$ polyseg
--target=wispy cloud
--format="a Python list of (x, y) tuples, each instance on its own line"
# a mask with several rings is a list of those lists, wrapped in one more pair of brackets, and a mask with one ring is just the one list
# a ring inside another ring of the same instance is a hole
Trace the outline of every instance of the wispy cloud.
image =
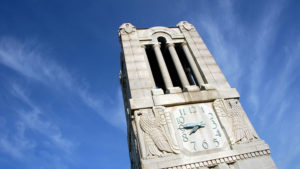
[[(32, 132), (36, 133), (50, 141), (54, 148), (61, 150), (66, 153), (70, 153), (74, 144), (68, 139), (64, 137), (61, 131), (60, 127), (53, 122), (44, 118), (45, 119), (41, 119), (47, 114), (41, 110), (37, 105), (33, 103), (20, 87), (13, 83), (11, 91), (14, 97), (18, 99), (29, 107), (29, 110), (21, 109), (16, 109), (18, 116), (14, 121), (14, 124), (12, 124), (15, 128), (15, 132), (8, 131), (6, 131), (0, 135), (0, 146), (4, 151), (8, 153), (12, 156), (16, 158), (22, 158), (28, 151), (32, 151), (37, 145), (35, 138), (26, 136), (26, 132)], [(5, 130), (9, 130), (8, 128)]]
[[(282, 67), (279, 67), (280, 70), (278, 74), (268, 83), (267, 87), (276, 90), (269, 93), (269, 99), (266, 100), (266, 105), (262, 106), (264, 114), (261, 115), (262, 127), (269, 127), (271, 132), (276, 130), (276, 136), (275, 138), (279, 140), (281, 146), (275, 148), (277, 152), (276, 157), (279, 159), (278, 164), (284, 168), (289, 168), (294, 165), (293, 162), (297, 161), (300, 154), (300, 148), (294, 146), (300, 144), (300, 138), (298, 132), (300, 129), (300, 125), (299, 121), (300, 117), (300, 106), (297, 101), (297, 93), (299, 93), (299, 89), (293, 89), (293, 84), (295, 87), (295, 83), (300, 76), (298, 69), (300, 61), (299, 52), (300, 54), (300, 40), (293, 45), (293, 48), (289, 47), (285, 47), (283, 54), (285, 60), (282, 64)], [(289, 158), (284, 158), (285, 154), (289, 154)]]
[(40, 46), (36, 42), (32, 41), (27, 41), (21, 42), (16, 39), (9, 37), (5, 37), (0, 40), (0, 61), (1, 63), (25, 76), (44, 83), (48, 85), (48, 82), (58, 82), (56, 83), (51, 83), (51, 85), (62, 84), (67, 87), (72, 87), (72, 82), (73, 80), (69, 73), (60, 66), (42, 56)]
[(125, 118), (115, 118), (121, 116), (122, 116), (124, 111), (120, 111), (120, 107), (122, 107), (122, 100), (120, 100), (120, 94), (116, 94), (115, 99), (113, 103), (103, 103), (111, 98), (104, 98), (100, 94), (97, 96), (88, 92), (88, 88), (82, 86), (75, 76), (70, 73), (67, 69), (50, 59), (42, 52), (41, 48), (38, 44), (33, 41), (27, 42), (21, 42), (13, 38), (2, 38), (0, 41), (0, 63), (14, 70), (19, 73), (25, 77), (42, 83), (51, 88), (57, 88), (69, 91), (76, 95), (80, 98), (82, 102), (96, 112), (109, 123), (118, 128), (122, 129), (126, 128), (124, 124)]
[[(234, 8), (234, 1), (230, 0), (226, 0), (224, 1), (219, 1), (215, 4), (216, 3), (208, 3), (203, 1), (200, 7), (199, 13), (199, 17), (192, 17), (192, 21), (198, 29), (200, 33), (203, 32), (206, 36), (206, 42), (210, 50), (228, 79), (233, 87), (239, 87), (240, 83), (240, 79), (244, 72), (242, 71), (241, 58), (238, 53), (238, 49), (240, 48), (240, 44), (242, 44), (244, 39), (245, 33), (241, 24), (236, 20)], [(216, 10), (223, 14), (220, 16), (215, 13)], [(238, 43), (228, 43), (228, 41), (234, 41)], [(215, 10), (211, 10), (212, 7)], [(232, 66), (225, 66), (230, 65)]]
[(271, 52), (269, 49), (275, 38), (279, 27), (278, 23), (276, 23), (278, 17), (279, 17), (284, 5), (284, 1), (276, 1), (276, 3), (272, 3), (269, 7), (269, 4), (262, 15), (264, 16), (258, 25), (256, 33), (258, 34), (254, 35), (255, 40), (254, 47), (253, 63), (251, 63), (253, 67), (250, 74), (250, 83), (249, 90), (250, 88), (249, 97), (249, 101), (253, 104), (254, 108), (254, 112), (256, 115), (259, 111), (261, 101), (260, 103), (258, 96), (259, 91), (265, 82), (264, 77), (265, 79), (264, 69), (268, 66), (266, 66), (270, 57), (268, 57)]
[(35, 148), (36, 145), (34, 141), (27, 138), (26, 138), (24, 134), (25, 130), (24, 126), (20, 123), (17, 123), (16, 126), (16, 132), (15, 130), (14, 134), (2, 133), (0, 135), (0, 147), (2, 151), (7, 153), (13, 157), (16, 158), (20, 159), (24, 157), (24, 152), (25, 152), (34, 148)]
[[(212, 18), (205, 18), (203, 19), (199, 19), (199, 22), (194, 22), (196, 23), (200, 23), (199, 27), (203, 29), (208, 33), (209, 37), (209, 41), (213, 42), (212, 43), (211, 50), (218, 61), (219, 64), (226, 73), (226, 74), (231, 80), (233, 84), (234, 85), (238, 85), (238, 81), (241, 77), (242, 73), (240, 66), (239, 61), (240, 60), (237, 54), (236, 46), (234, 48), (233, 44), (227, 43), (223, 33), (220, 30), (218, 24), (215, 23)], [(232, 65), (229, 67), (224, 65)]]
[[(253, 20), (245, 22), (241, 21), (235, 14), (236, 7), (235, 6), (237, 1), (233, 0), (219, 1), (217, 6), (214, 4), (214, 11), (218, 11), (217, 15), (208, 10), (210, 3), (202, 3), (199, 12), (198, 16), (192, 20), (199, 31), (204, 33), (206, 42), (213, 54), (232, 86), (238, 88), (245, 105), (247, 105), (247, 112), (251, 117), (257, 130), (263, 132), (268, 139), (271, 138), (267, 143), (272, 144), (271, 151), (277, 153), (273, 155), (277, 161), (279, 167), (288, 168), (292, 162), (300, 155), (300, 149), (295, 148), (291, 145), (299, 145), (299, 134), (296, 138), (294, 135), (300, 128), (300, 123), (295, 119), (300, 119), (298, 102), (295, 99), (299, 90), (295, 88), (295, 83), (300, 76), (298, 69), (300, 61), (299, 52), (300, 54), (300, 37), (294, 36), (289, 41), (283, 42), (276, 41), (281, 32), (279, 30), (281, 26), (279, 21), (280, 17), (285, 11), (286, 2), (282, 0), (269, 2), (264, 3), (264, 8), (260, 13), (261, 18), (252, 18)], [(278, 144), (282, 145), (279, 147), (273, 146)], [(288, 153), (289, 159), (285, 157)], [(250, 23), (252, 25), (244, 25)]]
[[(223, 16), (215, 15), (208, 11), (206, 5), (202, 6), (204, 12), (199, 17), (194, 19), (195, 26), (206, 33), (211, 50), (223, 71), (229, 80), (232, 86), (242, 89), (246, 86), (247, 88), (246, 96), (248, 101), (252, 106), (253, 113), (256, 115), (260, 112), (262, 106), (260, 103), (266, 104), (260, 100), (259, 95), (261, 88), (266, 84), (264, 72), (270, 58), (268, 57), (272, 52), (269, 48), (273, 41), (274, 37), (276, 37), (278, 26), (276, 22), (284, 6), (283, 1), (278, 1), (267, 6), (263, 14), (264, 17), (256, 23), (255, 31), (251, 30), (235, 17), (234, 0), (218, 1), (218, 10)], [(274, 92), (270, 104), (276, 105), (275, 101), (282, 92), (278, 90), (279, 91)], [(284, 68), (281, 77), (287, 77), (288, 75)], [(283, 88), (287, 88), (288, 83), (284, 84), (281, 84)], [(291, 71), (289, 64), (286, 71)], [(283, 81), (280, 79), (273, 79), (272, 83), (277, 80)], [(247, 84), (243, 83), (246, 78)], [(295, 60), (291, 59), (292, 63)], [(251, 38), (246, 38), (247, 36)]]
[(289, 90), (291, 88), (291, 84), (293, 84), (299, 75), (300, 74), (295, 73), (298, 69), (298, 65), (300, 62), (299, 51), (300, 53), (300, 41), (294, 45), (293, 48), (287, 47), (285, 47), (283, 54), (283, 60), (284, 60), (278, 68), (279, 69), (280, 69), (279, 73), (277, 74), (265, 84), (266, 88), (274, 90), (272, 91), (274, 92), (270, 92), (264, 106), (260, 106), (265, 108), (263, 110), (265, 113), (261, 116), (263, 120), (263, 124), (266, 124), (266, 120), (267, 121), (269, 116), (271, 116), (276, 112), (275, 116), (274, 123), (280, 123), (280, 119), (282, 119), (282, 116), (290, 106), (290, 104), (294, 101), (288, 96), (292, 96)]

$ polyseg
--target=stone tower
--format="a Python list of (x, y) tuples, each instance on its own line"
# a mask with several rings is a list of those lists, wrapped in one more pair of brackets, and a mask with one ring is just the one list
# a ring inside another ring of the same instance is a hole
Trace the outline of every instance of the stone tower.
[(122, 88), (127, 121), (128, 141), (132, 169), (242, 169), (275, 169), (276, 167), (270, 155), (269, 147), (264, 141), (260, 139), (239, 102), (239, 93), (235, 88), (231, 88), (225, 77), (193, 25), (183, 20), (175, 27), (157, 27), (138, 29), (130, 23), (125, 23), (120, 26), (119, 31), (120, 42), (122, 47), (120, 80)]

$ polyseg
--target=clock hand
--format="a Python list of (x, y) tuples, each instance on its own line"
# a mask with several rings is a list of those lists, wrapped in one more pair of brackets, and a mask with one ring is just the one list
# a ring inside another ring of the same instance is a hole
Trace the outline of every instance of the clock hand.
[(191, 130), (190, 135), (196, 132), (199, 128), (204, 127), (205, 127), (205, 123), (202, 121), (203, 122), (195, 123), (188, 123), (183, 126), (184, 129), (192, 129), (192, 132)]
[(192, 130), (189, 135), (190, 135), (196, 132), (200, 127), (198, 126), (196, 126), (192, 128)]

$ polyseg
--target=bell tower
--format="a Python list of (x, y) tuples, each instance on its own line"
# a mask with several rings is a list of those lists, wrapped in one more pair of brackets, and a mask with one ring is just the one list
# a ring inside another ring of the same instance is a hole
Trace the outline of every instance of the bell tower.
[(130, 23), (123, 23), (119, 29), (119, 37), (122, 48), (121, 57), (121, 71), (119, 76), (122, 88), (127, 121), (128, 141), (132, 169), (263, 169), (277, 169), (270, 155), (269, 147), (257, 134), (241, 105), (239, 101), (239, 93), (235, 88), (231, 88), (225, 77), (193, 25), (183, 20), (175, 27), (157, 27), (138, 29)]

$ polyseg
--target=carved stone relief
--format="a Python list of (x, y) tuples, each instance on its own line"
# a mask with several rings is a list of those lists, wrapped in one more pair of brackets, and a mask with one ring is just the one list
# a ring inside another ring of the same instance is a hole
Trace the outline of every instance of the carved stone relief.
[(120, 34), (129, 34), (135, 31), (136, 31), (135, 25), (134, 27), (131, 23), (125, 23), (121, 25), (119, 29)]
[(232, 144), (246, 143), (251, 141), (257, 139), (258, 137), (255, 131), (247, 117), (246, 113), (245, 112), (237, 99), (231, 99), (227, 100), (221, 99), (216, 99), (213, 104), (215, 110), (219, 118), (221, 123), (225, 129), (229, 137)]
[(188, 31), (193, 30), (195, 30), (194, 26), (188, 22), (186, 21), (182, 21), (180, 22), (176, 25), (182, 28), (183, 28)]
[(172, 126), (170, 117), (169, 112), (165, 112), (165, 108), (161, 106), (157, 106), (159, 107), (155, 107), (151, 110), (152, 109), (148, 109), (140, 110), (141, 114), (139, 118), (140, 136), (143, 138), (139, 141), (143, 141), (144, 145), (143, 143), (146, 158), (151, 158), (160, 157), (172, 154), (176, 154), (179, 153), (179, 148), (176, 139), (175, 140), (174, 130)]

